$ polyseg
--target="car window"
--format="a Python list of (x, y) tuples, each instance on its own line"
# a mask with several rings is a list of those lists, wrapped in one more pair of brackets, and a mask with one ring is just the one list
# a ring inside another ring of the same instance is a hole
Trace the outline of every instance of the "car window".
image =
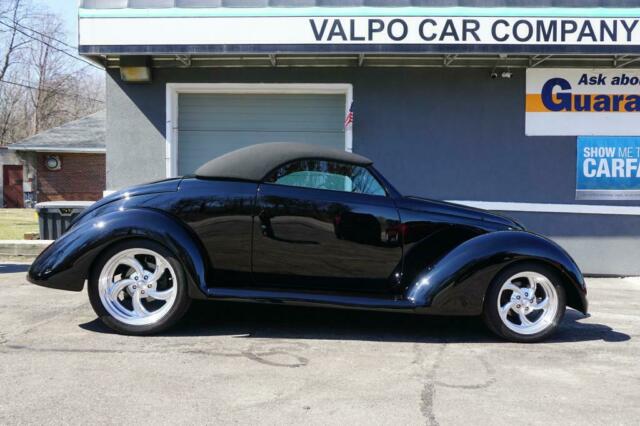
[(386, 195), (384, 188), (366, 168), (345, 163), (321, 160), (299, 160), (287, 164), (277, 169), (266, 181), (275, 184), (347, 192), (384, 196)]

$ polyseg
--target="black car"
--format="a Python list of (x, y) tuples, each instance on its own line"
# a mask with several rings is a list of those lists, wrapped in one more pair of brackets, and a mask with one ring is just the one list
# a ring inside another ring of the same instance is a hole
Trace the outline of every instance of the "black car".
[(480, 210), (442, 202), (401, 195), (373, 166), (370, 160), (359, 155), (304, 144), (270, 143), (247, 147), (212, 160), (197, 170), (195, 176), (170, 179), (126, 189), (108, 196), (84, 211), (68, 231), (37, 258), (27, 276), (33, 284), (80, 292), (88, 280), (88, 294), (94, 310), (108, 326), (121, 333), (141, 335), (161, 332), (178, 321), (189, 307), (191, 299), (269, 302), (445, 315), (481, 315), (491, 330), (506, 339), (523, 342), (538, 341), (550, 335), (562, 320), (566, 306), (587, 313), (586, 287), (581, 272), (568, 254), (554, 242), (529, 232), (510, 218)]

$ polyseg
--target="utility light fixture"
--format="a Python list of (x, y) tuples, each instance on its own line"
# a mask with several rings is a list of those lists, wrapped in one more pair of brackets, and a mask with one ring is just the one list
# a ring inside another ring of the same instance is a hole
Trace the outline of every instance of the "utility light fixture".
[(152, 81), (151, 62), (150, 58), (147, 56), (124, 56), (120, 58), (120, 74), (123, 81), (130, 83), (148, 83)]

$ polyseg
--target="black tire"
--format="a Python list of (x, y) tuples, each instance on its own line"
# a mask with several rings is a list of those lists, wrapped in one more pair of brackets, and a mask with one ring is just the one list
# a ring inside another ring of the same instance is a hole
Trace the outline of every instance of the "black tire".
[[(187, 282), (183, 266), (173, 253), (160, 244), (149, 240), (135, 239), (118, 243), (104, 251), (93, 265), (88, 282), (88, 293), (90, 302), (95, 312), (104, 324), (118, 333), (129, 335), (149, 335), (161, 333), (177, 323), (189, 309), (191, 300), (188, 295)], [(99, 276), (106, 263), (115, 255), (124, 250), (136, 248), (151, 250), (164, 257), (174, 270), (176, 277), (175, 285), (177, 292), (175, 303), (167, 313), (155, 323), (146, 325), (133, 325), (122, 322), (110, 315), (103, 305), (99, 293)]]
[[(521, 343), (532, 343), (541, 341), (547, 338), (554, 333), (561, 322), (564, 316), (566, 309), (566, 294), (560, 277), (557, 271), (547, 265), (537, 262), (522, 262), (507, 267), (498, 273), (490, 285), (487, 291), (484, 304), (484, 308), (482, 316), (485, 323), (491, 331), (500, 337), (509, 341)], [(534, 272), (545, 276), (552, 283), (557, 295), (557, 310), (555, 315), (549, 323), (543, 330), (533, 334), (525, 334), (519, 333), (507, 327), (500, 317), (498, 303), (498, 298), (501, 287), (507, 280), (517, 274), (529, 271)]]

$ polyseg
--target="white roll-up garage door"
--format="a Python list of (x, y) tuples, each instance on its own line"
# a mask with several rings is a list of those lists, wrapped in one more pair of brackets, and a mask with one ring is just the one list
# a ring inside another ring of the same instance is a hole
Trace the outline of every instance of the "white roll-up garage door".
[(345, 96), (336, 94), (189, 94), (179, 94), (178, 153), (178, 174), (183, 175), (192, 173), (201, 165), (211, 159), (236, 149), (253, 144), (272, 142), (299, 142), (319, 145), (341, 149), (345, 149)]

